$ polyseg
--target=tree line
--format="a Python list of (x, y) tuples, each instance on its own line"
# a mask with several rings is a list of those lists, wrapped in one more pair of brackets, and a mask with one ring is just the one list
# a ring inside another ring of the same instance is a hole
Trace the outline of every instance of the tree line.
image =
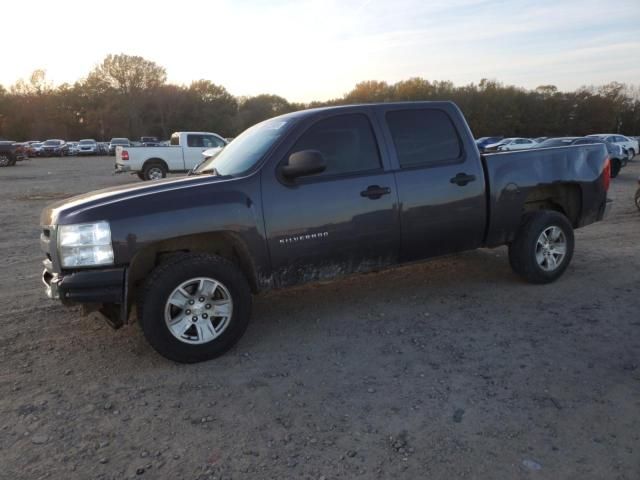
[(614, 82), (600, 86), (584, 86), (572, 92), (561, 92), (553, 85), (545, 85), (529, 90), (486, 79), (463, 86), (456, 86), (450, 81), (431, 81), (417, 77), (391, 84), (383, 81), (367, 81), (359, 83), (342, 97), (323, 102), (295, 103), (276, 95), (266, 94), (248, 97), (235, 97), (223, 87), (205, 79), (194, 81), (189, 85), (168, 84), (165, 68), (140, 56), (109, 55), (84, 78), (72, 84), (53, 85), (48, 81), (44, 70), (37, 70), (27, 79), (18, 81), (7, 89), (0, 85), (0, 138), (19, 140), (58, 138), (70, 139), (91, 138), (107, 140), (113, 137), (126, 137), (134, 139), (146, 134), (167, 139), (174, 130), (212, 131), (231, 138), (251, 125), (270, 117), (305, 108), (352, 103), (431, 100), (453, 100), (462, 109), (475, 136), (501, 135), (526, 137), (576, 135), (603, 132), (618, 132), (630, 135), (640, 135), (640, 87)]

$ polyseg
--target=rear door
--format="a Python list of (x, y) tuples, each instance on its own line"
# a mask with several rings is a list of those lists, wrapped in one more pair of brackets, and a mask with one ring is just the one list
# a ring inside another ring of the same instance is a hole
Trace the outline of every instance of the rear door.
[[(394, 263), (398, 260), (399, 228), (397, 195), (393, 174), (384, 170), (389, 161), (379, 147), (369, 109), (364, 109), (355, 113), (340, 113), (319, 119), (305, 128), (284, 155), (262, 170), (263, 208), (272, 266), (278, 284), (283, 285), (334, 277), (356, 271), (365, 271)], [(324, 172), (290, 181), (280, 178), (279, 169), (292, 153), (304, 150), (319, 150), (329, 165)]]
[(482, 244), (486, 225), (486, 199), (484, 174), (478, 152), (471, 142), (471, 134), (459, 113), (453, 108), (389, 105), (378, 110), (379, 122), (383, 125), (387, 142), (391, 147), (391, 160), (394, 167), (400, 205), (401, 243), (401, 260), (414, 260), (476, 248)]

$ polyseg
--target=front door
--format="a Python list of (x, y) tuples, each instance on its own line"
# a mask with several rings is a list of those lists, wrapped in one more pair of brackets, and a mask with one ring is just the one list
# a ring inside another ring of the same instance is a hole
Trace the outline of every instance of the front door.
[[(397, 195), (393, 174), (385, 171), (380, 151), (367, 111), (361, 113), (340, 114), (319, 120), (303, 132), (285, 158), (262, 171), (263, 198), (265, 222), (272, 265), (277, 286), (330, 278), (356, 271), (366, 271), (397, 262), (399, 235)], [(284, 180), (279, 174), (279, 166), (286, 162), (290, 154), (304, 150), (319, 150), (328, 165), (324, 172), (290, 181)]]

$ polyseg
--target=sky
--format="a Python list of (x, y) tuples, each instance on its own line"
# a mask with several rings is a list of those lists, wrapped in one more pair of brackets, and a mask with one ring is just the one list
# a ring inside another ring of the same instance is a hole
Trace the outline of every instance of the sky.
[(340, 97), (362, 80), (383, 80), (390, 83), (417, 76), (432, 80), (450, 80), (459, 86), (487, 78), (527, 88), (551, 83), (563, 90), (573, 90), (581, 86), (615, 81), (640, 85), (640, 0), (540, 0), (536, 1), (452, 0), (231, 0), (129, 1), (10, 0), (3, 4), (3, 30), (4, 46), (0, 66), (0, 83), (7, 87), (20, 78), (27, 78), (34, 69), (43, 68), (54, 85), (82, 78), (109, 53), (137, 54), (166, 67), (169, 82), (184, 84), (203, 78), (225, 87), (234, 95), (278, 94), (292, 101), (324, 100)]

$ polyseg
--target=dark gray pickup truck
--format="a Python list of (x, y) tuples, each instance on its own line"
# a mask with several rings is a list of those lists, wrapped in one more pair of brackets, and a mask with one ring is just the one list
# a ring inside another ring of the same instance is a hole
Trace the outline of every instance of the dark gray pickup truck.
[(86, 312), (97, 312), (116, 328), (128, 322), (134, 305), (146, 338), (159, 353), (179, 362), (195, 362), (217, 357), (238, 341), (248, 325), (253, 293), (358, 272), (363, 272), (481, 247), (509, 246), (510, 265), (517, 274), (534, 284), (555, 281), (569, 265), (574, 249), (573, 229), (601, 220), (608, 209), (609, 162), (604, 144), (480, 155), (461, 112), (450, 102), (421, 102), (333, 107), (296, 112), (265, 121), (245, 131), (215, 157), (204, 162), (186, 177), (105, 189), (56, 203), (43, 210), (41, 244), (46, 256), (43, 278), (48, 296), (69, 304), (84, 304)]

